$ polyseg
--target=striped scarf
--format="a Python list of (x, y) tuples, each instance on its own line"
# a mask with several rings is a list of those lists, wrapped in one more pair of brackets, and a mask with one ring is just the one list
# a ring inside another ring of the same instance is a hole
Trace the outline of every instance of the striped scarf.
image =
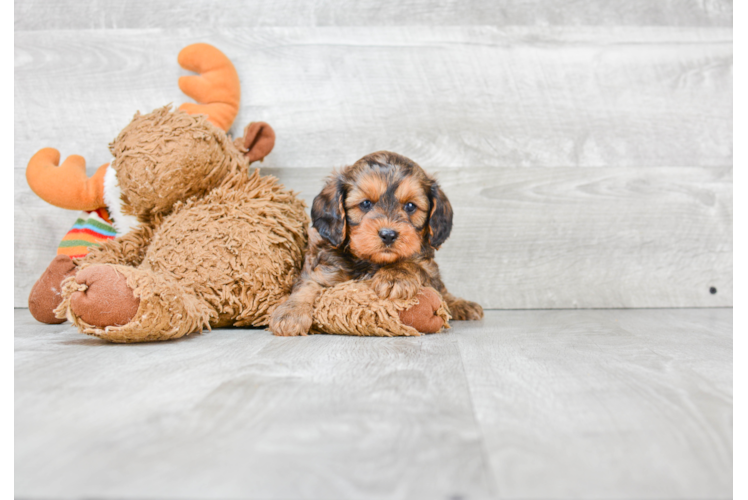
[(86, 211), (82, 212), (71, 229), (65, 236), (58, 246), (57, 255), (67, 255), (72, 258), (81, 258), (86, 256), (90, 247), (95, 247), (99, 246), (104, 242), (115, 238), (116, 234), (108, 209), (104, 207), (91, 211)]

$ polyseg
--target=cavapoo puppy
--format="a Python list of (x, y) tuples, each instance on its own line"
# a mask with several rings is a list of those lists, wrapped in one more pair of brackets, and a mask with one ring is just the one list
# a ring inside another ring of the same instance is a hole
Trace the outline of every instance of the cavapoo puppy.
[(483, 318), (483, 309), (479, 304), (451, 296), (440, 277), (434, 254), (450, 235), (453, 215), (450, 203), (434, 179), (425, 173), (419, 165), (405, 157), (391, 152), (381, 151), (366, 156), (331, 177), (313, 203), (311, 214), (313, 223), (303, 269), (288, 300), (276, 309), (270, 320), (270, 329), (275, 335), (289, 336), (306, 335), (311, 327), (314, 300), (321, 290), (349, 280), (370, 280), (372, 287), (381, 298), (413, 298), (422, 287), (432, 287), (442, 294), (454, 320), (477, 320)]

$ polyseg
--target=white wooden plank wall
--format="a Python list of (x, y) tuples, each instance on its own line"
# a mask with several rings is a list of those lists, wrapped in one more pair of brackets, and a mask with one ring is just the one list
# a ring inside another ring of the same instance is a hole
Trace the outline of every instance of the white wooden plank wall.
[(15, 4), (15, 229), (15, 306), (24, 307), (31, 286), (53, 256), (57, 244), (76, 214), (48, 206), (27, 189), (24, 174), (26, 162), (39, 147), (55, 146), (64, 154), (83, 154), (92, 168), (109, 160), (107, 144), (136, 112), (184, 100), (175, 82), (184, 73), (175, 62), (179, 48), (196, 41), (213, 42), (233, 59), (242, 79), (243, 103), (234, 131), (253, 120), (267, 120), (278, 131), (277, 147), (262, 166), (311, 201), (328, 172), (375, 150), (387, 149), (403, 153), (438, 175), (455, 208), (455, 230), (438, 257), (449, 288), (490, 308), (653, 307), (732, 306), (732, 7), (729, 1), (598, 2), (552, 1), (478, 2), (357, 2), (352, 6), (333, 1), (229, 2), (56, 2), (36, 0)]
[(236, 0), (128, 0), (117, 2), (106, 0), (16, 0), (15, 5), (15, 30), (174, 28), (301, 26), (403, 26), (426, 25), (436, 26), (505, 25), (688, 26), (732, 26), (732, 0), (504, 0), (498, 3), (493, 0), (312, 0), (260, 0), (256, 1)]

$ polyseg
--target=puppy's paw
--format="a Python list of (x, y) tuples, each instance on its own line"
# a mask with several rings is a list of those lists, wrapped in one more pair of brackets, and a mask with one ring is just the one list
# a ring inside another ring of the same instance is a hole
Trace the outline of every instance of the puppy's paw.
[(482, 306), (476, 303), (462, 299), (458, 299), (448, 304), (448, 306), (453, 320), (479, 320), (483, 318), (484, 314)]
[(293, 302), (289, 300), (279, 306), (273, 313), (270, 318), (269, 327), (272, 333), (277, 336), (307, 336), (313, 321), (312, 315), (313, 309), (312, 305), (304, 303)]
[(394, 270), (380, 270), (372, 280), (371, 285), (376, 294), (383, 299), (410, 299), (416, 296), (421, 288), (421, 282), (417, 277), (405, 272)]

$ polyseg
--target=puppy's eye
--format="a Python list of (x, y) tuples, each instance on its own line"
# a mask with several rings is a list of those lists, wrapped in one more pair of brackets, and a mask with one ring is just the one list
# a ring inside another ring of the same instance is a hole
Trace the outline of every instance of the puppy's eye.
[(406, 213), (410, 214), (414, 213), (417, 209), (417, 207), (414, 203), (410, 202), (409, 202), (404, 205), (404, 209), (406, 212)]
[(367, 211), (371, 209), (373, 205), (371, 201), (369, 200), (363, 200), (359, 205), (360, 209), (364, 211)]

